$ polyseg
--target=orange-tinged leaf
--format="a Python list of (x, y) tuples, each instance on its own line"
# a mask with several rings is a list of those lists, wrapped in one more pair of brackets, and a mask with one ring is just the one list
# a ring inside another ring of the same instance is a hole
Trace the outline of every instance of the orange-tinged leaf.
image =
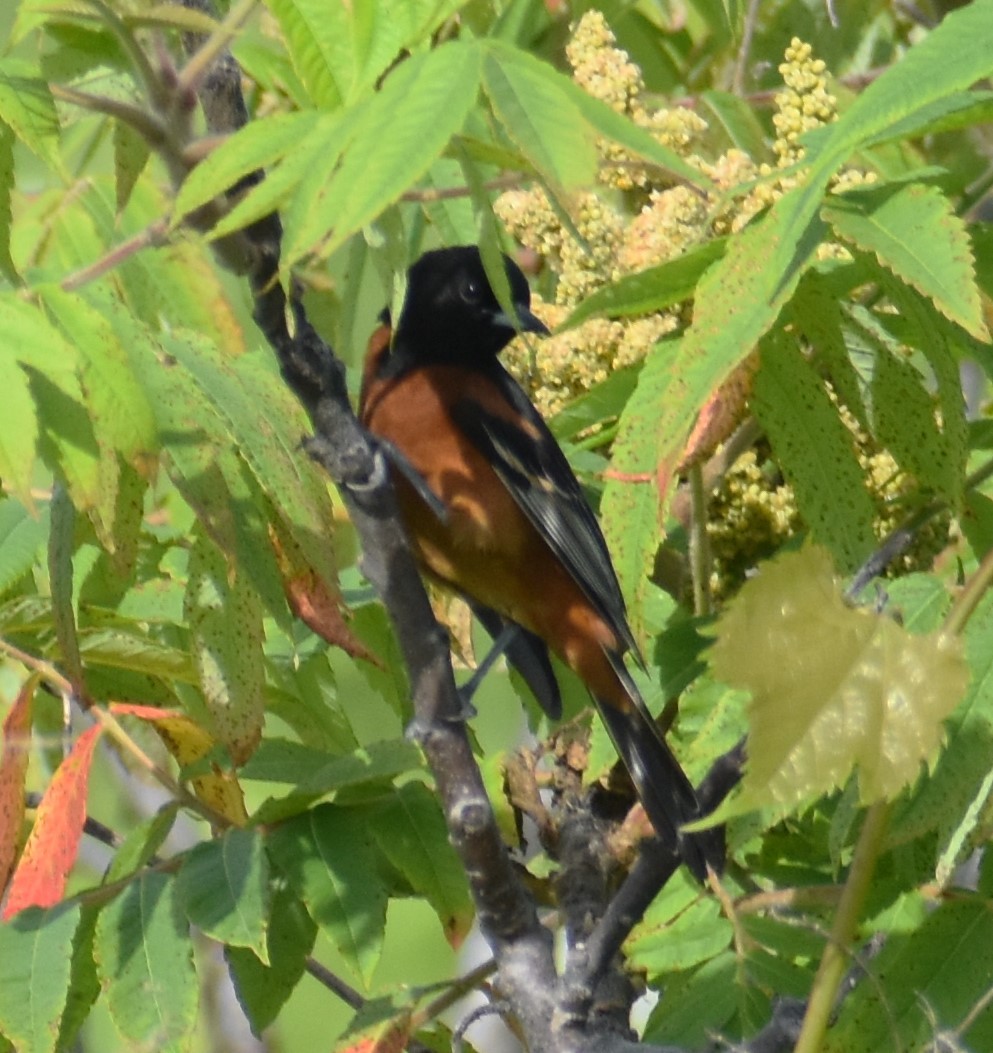
[(403, 1053), (411, 1034), (409, 1010), (403, 1010), (394, 1018), (386, 1022), (380, 1022), (367, 1029), (367, 1034), (343, 1049), (340, 1053)]
[(286, 596), (291, 609), (310, 629), (327, 642), (342, 649), (351, 656), (365, 659), (382, 668), (382, 663), (349, 628), (343, 614), (343, 606), (340, 593), (308, 563), (302, 549), (277, 517), (269, 522), (269, 536), (281, 575)]
[(853, 769), (857, 769), (862, 804), (893, 798), (918, 777), (924, 764), (932, 761), (944, 735), (943, 722), (963, 697), (969, 677), (960, 639), (942, 633), (912, 634), (883, 613), (848, 606), (844, 601), (826, 549), (811, 546), (768, 562), (742, 589), (717, 624), (717, 639), (709, 655), (717, 677), (751, 692), (748, 760), (741, 794), (729, 812), (768, 806), (785, 810), (844, 785)]
[(102, 731), (100, 725), (93, 725), (78, 738), (69, 755), (59, 767), (41, 801), (34, 824), (11, 882), (3, 914), (4, 921), (30, 906), (51, 907), (63, 898), (67, 876), (75, 861), (86, 816), (86, 800), (89, 774), (96, 744)]
[(5, 888), (15, 860), (25, 813), (24, 799), (25, 779), (28, 765), (33, 697), (39, 680), (33, 675), (24, 684), (3, 723), (2, 750), (0, 754), (0, 897)]
[[(130, 715), (150, 723), (159, 735), (169, 752), (182, 767), (188, 767), (203, 760), (219, 748), (217, 741), (204, 729), (183, 712), (152, 706), (127, 703), (111, 703), (110, 708), (115, 715)], [(242, 789), (234, 772), (223, 770), (212, 762), (210, 773), (191, 778), (191, 784), (198, 799), (237, 826), (245, 826), (248, 820)]]

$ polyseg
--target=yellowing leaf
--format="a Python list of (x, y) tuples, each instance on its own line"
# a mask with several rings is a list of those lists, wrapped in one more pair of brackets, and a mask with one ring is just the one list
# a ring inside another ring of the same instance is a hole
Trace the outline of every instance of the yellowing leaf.
[(758, 576), (746, 584), (717, 625), (717, 640), (710, 655), (715, 674), (730, 684), (750, 691), (748, 759), (742, 794), (733, 807), (736, 811), (768, 806), (784, 809), (844, 785), (854, 767), (858, 770), (861, 801), (866, 804), (881, 798), (892, 799), (918, 776), (922, 763), (931, 760), (943, 737), (942, 723), (962, 698), (969, 679), (959, 640), (944, 634), (912, 635), (884, 614), (849, 607), (842, 599), (827, 550), (811, 546), (766, 564)]

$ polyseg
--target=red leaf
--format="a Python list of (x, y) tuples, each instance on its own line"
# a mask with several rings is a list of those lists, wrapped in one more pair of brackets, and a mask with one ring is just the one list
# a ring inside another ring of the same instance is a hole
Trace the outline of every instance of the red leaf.
[(6, 717), (3, 726), (2, 749), (0, 756), (0, 897), (5, 888), (15, 860), (25, 813), (24, 798), (26, 773), (28, 768), (32, 707), (33, 699), (38, 681), (35, 676), (26, 681)]
[(96, 744), (103, 729), (95, 724), (78, 738), (69, 755), (57, 770), (39, 805), (35, 822), (12, 880), (3, 914), (3, 921), (29, 906), (51, 907), (63, 898), (67, 875), (75, 862), (86, 816), (85, 808), (89, 774)]

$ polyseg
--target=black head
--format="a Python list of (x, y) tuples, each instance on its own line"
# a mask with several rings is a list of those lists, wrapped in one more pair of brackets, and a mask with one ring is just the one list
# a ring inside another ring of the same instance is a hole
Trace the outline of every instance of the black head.
[[(422, 255), (409, 270), (406, 296), (394, 340), (394, 349), (419, 361), (453, 362), (484, 364), (493, 359), (516, 334), (515, 322), (500, 306), (486, 276), (478, 248), (473, 245), (429, 251)], [(505, 255), (504, 263), (520, 330), (545, 334), (549, 331), (530, 310), (530, 291), (523, 272)]]

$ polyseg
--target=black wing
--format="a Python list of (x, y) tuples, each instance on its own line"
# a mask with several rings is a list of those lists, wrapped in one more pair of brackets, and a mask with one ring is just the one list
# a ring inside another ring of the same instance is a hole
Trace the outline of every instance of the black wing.
[(490, 376), (510, 404), (529, 427), (530, 431), (491, 413), (474, 400), (462, 400), (452, 408), (453, 418), (469, 439), (486, 455), (500, 479), (592, 604), (626, 648), (638, 656), (636, 643), (626, 620), (625, 605), (600, 527), (566, 458), (542, 418), (512, 377), (497, 363)]

